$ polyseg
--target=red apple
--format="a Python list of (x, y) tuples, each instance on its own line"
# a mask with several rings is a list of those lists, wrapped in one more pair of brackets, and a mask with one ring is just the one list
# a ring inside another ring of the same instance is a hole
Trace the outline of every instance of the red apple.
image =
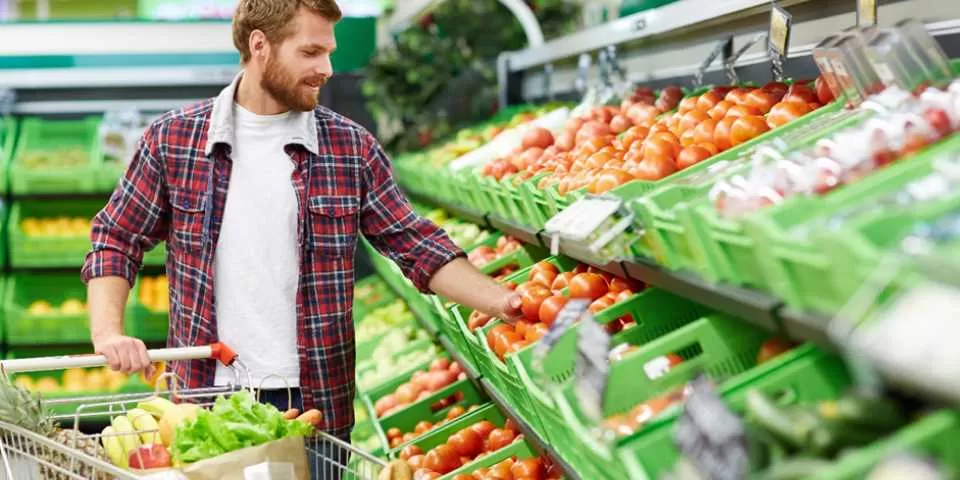
[(131, 452), (128, 459), (130, 469), (146, 470), (151, 469), (170, 468), (172, 464), (170, 455), (167, 449), (161, 444), (144, 445)]

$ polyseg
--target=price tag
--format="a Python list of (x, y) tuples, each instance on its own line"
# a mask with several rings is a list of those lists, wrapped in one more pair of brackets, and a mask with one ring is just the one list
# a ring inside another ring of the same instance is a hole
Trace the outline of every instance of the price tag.
[(768, 54), (771, 60), (773, 76), (776, 81), (781, 81), (783, 77), (784, 65), (788, 54), (790, 37), (792, 26), (792, 15), (785, 10), (775, 1), (772, 3), (770, 24), (768, 36)]
[(919, 392), (954, 402), (960, 401), (960, 384), (956, 380), (960, 375), (960, 349), (955, 348), (953, 339), (960, 334), (960, 323), (956, 322), (956, 312), (960, 311), (960, 290), (954, 285), (932, 281), (926, 281), (904, 293), (870, 323), (857, 331), (849, 338), (850, 349), (863, 354), (884, 376), (899, 385), (907, 385)]
[(573, 299), (566, 304), (563, 309), (559, 312), (555, 321), (541, 339), (535, 344), (533, 354), (534, 362), (542, 366), (542, 362), (548, 354), (560, 340), (572, 325), (576, 324), (587, 310), (589, 306), (590, 302), (582, 299)]
[(702, 86), (704, 74), (709, 67), (722, 53), (726, 59), (731, 54), (732, 50), (733, 36), (728, 36), (727, 38), (719, 42), (716, 46), (704, 60), (694, 73), (694, 77), (693, 84), (694, 88), (698, 88)]
[(858, 0), (857, 7), (857, 27), (864, 27), (877, 25), (878, 21), (877, 8), (877, 4), (876, 0)]
[(678, 448), (696, 467), (704, 477), (713, 480), (739, 480), (747, 476), (749, 461), (745, 429), (742, 419), (731, 411), (717, 393), (715, 387), (709, 379), (701, 375), (691, 382), (689, 395), (674, 432), (674, 441)]
[(575, 370), (576, 374), (575, 387), (582, 411), (589, 417), (598, 422), (603, 419), (603, 402), (605, 395), (610, 367), (608, 357), (611, 337), (602, 325), (592, 319), (592, 315), (587, 313), (578, 330), (577, 353), (575, 364)]
[(609, 217), (617, 212), (623, 202), (622, 199), (614, 197), (589, 197), (578, 201), (549, 220), (545, 226), (545, 232), (549, 235), (558, 234), (565, 239), (576, 241), (583, 240), (600, 227)]

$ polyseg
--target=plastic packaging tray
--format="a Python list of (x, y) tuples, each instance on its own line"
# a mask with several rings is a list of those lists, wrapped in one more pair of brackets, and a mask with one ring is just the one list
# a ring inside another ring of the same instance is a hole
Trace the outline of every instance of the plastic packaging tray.
[(88, 228), (78, 229), (77, 235), (63, 236), (62, 230), (53, 228), (45, 235), (27, 236), (22, 228), (22, 222), (29, 219), (50, 220), (61, 218), (73, 219), (77, 218), (87, 220), (92, 218), (104, 204), (99, 201), (75, 201), (67, 203), (54, 201), (42, 202), (25, 201), (14, 203), (10, 215), (10, 257), (12, 267), (78, 267), (83, 264), (85, 256), (91, 248)]
[(5, 294), (5, 308), (6, 336), (8, 344), (20, 346), (63, 344), (87, 344), (90, 340), (89, 322), (86, 309), (82, 303), (74, 310), (68, 313), (53, 311), (42, 313), (30, 310), (31, 305), (38, 301), (48, 302), (53, 308), (59, 308), (67, 299), (85, 303), (86, 290), (78, 275), (16, 275), (9, 278)]
[[(102, 120), (99, 116), (76, 120), (47, 120), (35, 117), (25, 118), (21, 124), (18, 146), (10, 167), (11, 192), (22, 195), (35, 194), (91, 193), (101, 191), (100, 172), (102, 157), (99, 133), (99, 126)], [(68, 150), (75, 150), (78, 157), (88, 160), (84, 163), (76, 166), (49, 168), (31, 168), (24, 164), (25, 157), (40, 152), (44, 152), (54, 155), (59, 155)]]

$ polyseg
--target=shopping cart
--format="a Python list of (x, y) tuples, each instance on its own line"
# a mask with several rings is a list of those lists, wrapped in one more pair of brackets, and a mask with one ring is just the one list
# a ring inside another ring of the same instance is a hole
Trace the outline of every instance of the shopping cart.
[[(93, 419), (108, 419), (127, 414), (142, 401), (163, 397), (176, 403), (189, 402), (203, 407), (212, 405), (218, 396), (228, 397), (244, 389), (237, 386), (245, 376), (249, 383), (249, 375), (242, 363), (229, 348), (219, 343), (207, 346), (153, 350), (147, 351), (152, 362), (201, 359), (216, 359), (234, 370), (235, 381), (231, 386), (185, 389), (185, 383), (173, 373), (164, 373), (158, 380), (155, 391), (151, 392), (65, 398), (43, 400), (44, 407), (74, 412), (52, 416), (63, 428), (60, 438), (54, 439), (9, 423), (0, 422), (0, 480), (69, 479), (96, 480), (185, 479), (183, 475), (173, 471), (154, 474), (141, 473), (114, 466), (104, 456), (93, 453), (105, 438), (104, 433), (88, 434), (81, 431), (81, 421)], [(386, 466), (383, 461), (323, 432), (318, 432), (314, 438), (305, 439), (312, 480), (375, 480)], [(101, 355), (81, 355), (0, 361), (0, 373), (7, 374), (47, 371), (106, 366), (106, 358)], [(159, 430), (135, 429), (134, 433), (112, 434), (134, 442), (138, 447), (153, 435), (159, 435)]]

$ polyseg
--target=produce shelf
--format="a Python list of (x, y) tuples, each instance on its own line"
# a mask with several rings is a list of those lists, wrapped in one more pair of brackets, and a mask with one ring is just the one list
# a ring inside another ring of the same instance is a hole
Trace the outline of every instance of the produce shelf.
[[(487, 215), (489, 227), (501, 231), (506, 234), (514, 237), (523, 242), (540, 246), (548, 246), (541, 239), (539, 233), (529, 228), (501, 218), (495, 215)], [(440, 205), (442, 208), (447, 209), (447, 205)]]
[[(566, 479), (573, 480), (581, 480), (582, 478), (557, 452), (552, 446), (537, 435), (530, 425), (526, 423), (523, 419), (493, 386), (488, 379), (483, 378), (478, 372), (468, 367), (468, 365), (446, 337), (433, 333), (434, 336), (449, 354), (452, 359), (460, 363), (467, 375), (500, 408), (502, 412), (514, 421), (519, 427), (524, 436), (538, 454), (548, 455), (563, 472)], [(420, 316), (417, 312), (413, 311), (414, 316), (419, 324), (425, 328), (431, 323)], [(397, 295), (403, 298), (401, 290), (394, 290)]]

